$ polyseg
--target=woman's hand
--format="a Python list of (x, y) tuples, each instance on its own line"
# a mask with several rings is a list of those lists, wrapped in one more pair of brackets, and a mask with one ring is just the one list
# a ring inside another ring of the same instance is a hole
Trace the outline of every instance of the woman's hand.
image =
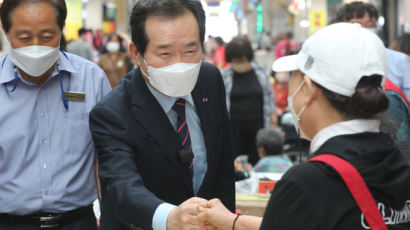
[(233, 222), (236, 217), (236, 215), (230, 212), (222, 203), (219, 199), (213, 199), (209, 201), (201, 203), (198, 207), (198, 220), (204, 223), (204, 224), (208, 230), (214, 228), (212, 229), (227, 230), (231, 230)]

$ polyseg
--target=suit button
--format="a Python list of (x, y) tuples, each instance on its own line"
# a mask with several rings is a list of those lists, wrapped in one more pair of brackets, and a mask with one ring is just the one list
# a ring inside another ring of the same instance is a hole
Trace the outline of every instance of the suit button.
[(152, 136), (148, 135), (146, 135), (146, 139), (151, 142), (154, 142), (154, 138)]

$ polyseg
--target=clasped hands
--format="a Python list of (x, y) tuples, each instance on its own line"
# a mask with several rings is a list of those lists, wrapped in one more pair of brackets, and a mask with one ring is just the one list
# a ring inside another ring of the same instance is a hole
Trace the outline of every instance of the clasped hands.
[(232, 225), (236, 215), (230, 212), (222, 203), (219, 199), (213, 199), (209, 201), (198, 197), (194, 197), (187, 200), (183, 203), (171, 211), (168, 216), (167, 225), (167, 230), (224, 230), (228, 230), (232, 229)]

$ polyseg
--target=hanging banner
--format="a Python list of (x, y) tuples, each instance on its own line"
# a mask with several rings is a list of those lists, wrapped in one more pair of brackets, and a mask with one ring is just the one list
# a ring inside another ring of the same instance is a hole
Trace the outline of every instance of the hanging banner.
[(291, 0), (291, 2), (288, 7), (288, 11), (293, 14), (296, 15), (298, 15), (300, 11), (300, 5), (299, 0)]
[(82, 0), (66, 0), (67, 10), (67, 16), (65, 29), (66, 33), (65, 32), (66, 40), (68, 41), (78, 39), (78, 31), (82, 26)]
[(311, 10), (309, 19), (310, 19), (309, 33), (312, 34), (323, 27), (325, 27), (327, 23), (327, 16), (326, 11), (312, 11)]

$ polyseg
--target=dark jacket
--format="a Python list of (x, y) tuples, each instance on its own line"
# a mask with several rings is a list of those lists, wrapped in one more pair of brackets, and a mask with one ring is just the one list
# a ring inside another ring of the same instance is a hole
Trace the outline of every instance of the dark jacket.
[[(337, 172), (329, 166), (319, 162), (310, 162), (295, 166), (288, 171), (276, 186), (267, 207), (261, 229), (283, 229), (290, 230), (294, 229), (321, 230), (360, 230), (369, 229), (353, 197)], [(410, 168), (407, 161), (395, 146), (389, 135), (380, 133), (360, 133), (358, 134), (337, 136), (330, 139), (321, 146), (313, 155), (328, 153), (336, 155), (350, 162), (361, 174), (376, 202), (386, 222), (388, 229), (393, 230), (410, 230)]]
[[(176, 132), (171, 125), (167, 116), (147, 87), (138, 67), (126, 76), (115, 89), (100, 102), (92, 111), (90, 115), (90, 126), (97, 151), (102, 192), (102, 205), (101, 230), (140, 229), (151, 229), (152, 219), (154, 212), (161, 203), (166, 202), (177, 205), (194, 196), (191, 177), (188, 168), (181, 163), (178, 152), (182, 148)], [(198, 81), (192, 93), (193, 98), (201, 123), (205, 141), (208, 169), (198, 192), (197, 196), (207, 199), (219, 198), (230, 210), (234, 211), (235, 203), (234, 174), (229, 122), (226, 108), (224, 87), (219, 70), (210, 64), (203, 63), (199, 74)]]

